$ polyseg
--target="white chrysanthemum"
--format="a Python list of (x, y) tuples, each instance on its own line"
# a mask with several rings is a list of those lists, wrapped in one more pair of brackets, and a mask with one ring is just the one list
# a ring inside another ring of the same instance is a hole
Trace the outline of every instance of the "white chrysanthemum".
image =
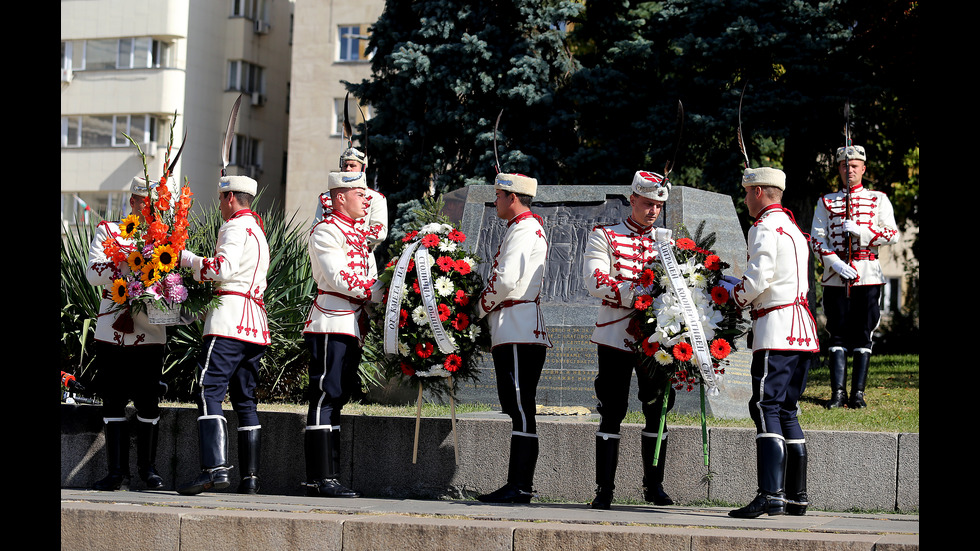
[(448, 233), (452, 229), (449, 225), (437, 223), (429, 223), (419, 229), (419, 234), (434, 233)]
[(427, 315), (424, 306), (420, 305), (415, 308), (412, 313), (412, 320), (418, 325), (422, 325), (427, 324)]
[(661, 365), (668, 365), (672, 363), (673, 359), (671, 355), (663, 348), (659, 348), (654, 354), (654, 359)]
[(471, 324), (469, 327), (469, 336), (471, 341), (475, 341), (481, 333), (481, 329), (479, 325), (475, 324)]
[(408, 346), (408, 345), (403, 342), (399, 342), (398, 345), (398, 351), (399, 355), (403, 356), (407, 356), (406, 357), (410, 355), (410, 350)]
[(437, 248), (442, 252), (449, 252), (449, 253), (457, 251), (458, 246), (455, 242), (446, 240), (441, 240)]
[(441, 276), (436, 279), (435, 284), (435, 288), (439, 296), (449, 296), (455, 292), (455, 288), (453, 283), (450, 278), (445, 276)]
[(693, 288), (700, 289), (704, 289), (707, 285), (708, 280), (701, 271), (696, 271), (691, 273), (688, 279), (689, 283)]
[(467, 256), (468, 257), (464, 257), (464, 260), (470, 267), (472, 269), (476, 267), (477, 263), (475, 259)]

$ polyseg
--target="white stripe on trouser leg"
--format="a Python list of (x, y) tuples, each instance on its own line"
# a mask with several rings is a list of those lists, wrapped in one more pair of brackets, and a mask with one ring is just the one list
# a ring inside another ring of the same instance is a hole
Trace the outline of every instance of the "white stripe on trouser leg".
[(765, 382), (768, 375), (769, 367), (769, 352), (767, 349), (764, 353), (763, 370), (760, 378), (759, 389), (759, 399), (755, 406), (759, 413), (759, 420), (761, 433), (766, 433), (767, 431), (765, 415), (761, 405), (765, 398)]
[(326, 375), (327, 367), (327, 345), (328, 339), (326, 334), (323, 335), (322, 356), (322, 369), (318, 385), (320, 392), (320, 396), (317, 401), (317, 405), (315, 409), (314, 418), (315, 423), (318, 427), (320, 424), (320, 414), (322, 406), (326, 397), (326, 394), (323, 387)]
[(201, 371), (200, 378), (198, 382), (200, 390), (200, 401), (203, 410), (206, 415), (210, 413), (207, 409), (208, 408), (205, 396), (205, 390), (203, 382), (208, 369), (210, 365), (210, 358), (217, 338), (212, 336), (212, 340), (208, 346), (208, 350), (206, 355), (204, 364)]
[(514, 387), (518, 410), (521, 418), (521, 425), (523, 432), (527, 433), (527, 422), (521, 398), (519, 368), (519, 361), (517, 345), (512, 343), (513, 359)]

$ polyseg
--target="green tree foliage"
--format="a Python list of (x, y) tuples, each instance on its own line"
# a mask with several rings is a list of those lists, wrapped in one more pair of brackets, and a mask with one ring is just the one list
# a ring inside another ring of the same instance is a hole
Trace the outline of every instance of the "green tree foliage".
[(437, 194), (471, 183), (489, 183), (495, 174), (494, 127), (498, 114), (503, 111), (498, 134), (500, 170), (534, 175), (543, 184), (557, 184), (558, 144), (573, 133), (572, 120), (553, 110), (553, 92), (575, 68), (565, 44), (563, 24), (581, 8), (576, 2), (532, 0), (455, 1), (451, 0), (426, 1), (390, 0), (371, 32), (370, 48), (374, 50), (372, 79), (348, 85), (348, 89), (362, 102), (375, 106), (375, 115), (369, 123), (369, 149), (381, 188), (393, 204), (420, 198), (430, 190)]

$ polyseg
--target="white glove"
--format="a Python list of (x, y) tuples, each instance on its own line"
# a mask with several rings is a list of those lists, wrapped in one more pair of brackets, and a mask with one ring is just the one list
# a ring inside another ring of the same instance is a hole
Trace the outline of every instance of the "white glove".
[(839, 274), (842, 279), (854, 279), (858, 276), (856, 269), (851, 266), (842, 260), (838, 259), (830, 267)]
[(372, 303), (380, 303), (384, 295), (386, 288), (382, 281), (378, 278), (372, 285), (370, 289), (370, 297), (369, 301)]
[(741, 280), (732, 276), (728, 275), (724, 275), (719, 282), (719, 285), (723, 287), (727, 291), (731, 294), (732, 289), (741, 282)]
[(188, 268), (192, 267), (193, 260), (198, 256), (188, 250), (185, 249), (180, 252), (179, 259), (179, 266), (182, 268)]
[(672, 230), (664, 228), (655, 228), (655, 241), (662, 242), (669, 242), (673, 245), (672, 234)]
[(842, 224), (842, 229), (846, 232), (856, 236), (860, 236), (860, 228), (857, 222), (853, 220), (844, 220)]

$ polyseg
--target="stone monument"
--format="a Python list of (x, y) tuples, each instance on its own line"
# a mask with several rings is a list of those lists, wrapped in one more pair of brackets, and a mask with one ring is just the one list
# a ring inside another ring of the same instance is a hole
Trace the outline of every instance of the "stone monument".
[[(585, 406), (594, 412), (596, 404), (593, 383), (597, 368), (596, 347), (590, 340), (600, 303), (586, 291), (583, 281), (584, 248), (589, 234), (596, 225), (616, 223), (630, 215), (629, 186), (538, 186), (531, 210), (543, 218), (549, 246), (541, 303), (553, 348), (549, 349), (537, 391), (537, 403), (546, 406)], [(713, 248), (722, 260), (733, 267), (727, 272), (740, 277), (746, 261), (746, 246), (730, 196), (675, 185), (656, 225), (676, 230), (683, 223), (693, 235), (702, 219), (706, 221), (704, 233), (716, 232), (716, 241)], [(477, 269), (486, 279), (502, 236), (505, 222), (497, 217), (494, 205), (495, 193), (492, 185), (473, 185), (444, 195), (445, 212), (468, 237), (465, 245), (484, 261)], [(738, 418), (748, 416), (747, 405), (751, 390), (748, 370), (751, 358), (742, 338), (732, 356), (718, 396), (707, 398), (706, 412), (717, 417)], [(487, 403), (499, 408), (492, 358), (487, 354), (480, 370), (478, 382), (461, 383), (457, 389), (457, 398), (462, 401)], [(695, 412), (700, 410), (700, 392), (677, 391), (674, 412)], [(629, 408), (632, 412), (640, 410), (634, 374)]]

